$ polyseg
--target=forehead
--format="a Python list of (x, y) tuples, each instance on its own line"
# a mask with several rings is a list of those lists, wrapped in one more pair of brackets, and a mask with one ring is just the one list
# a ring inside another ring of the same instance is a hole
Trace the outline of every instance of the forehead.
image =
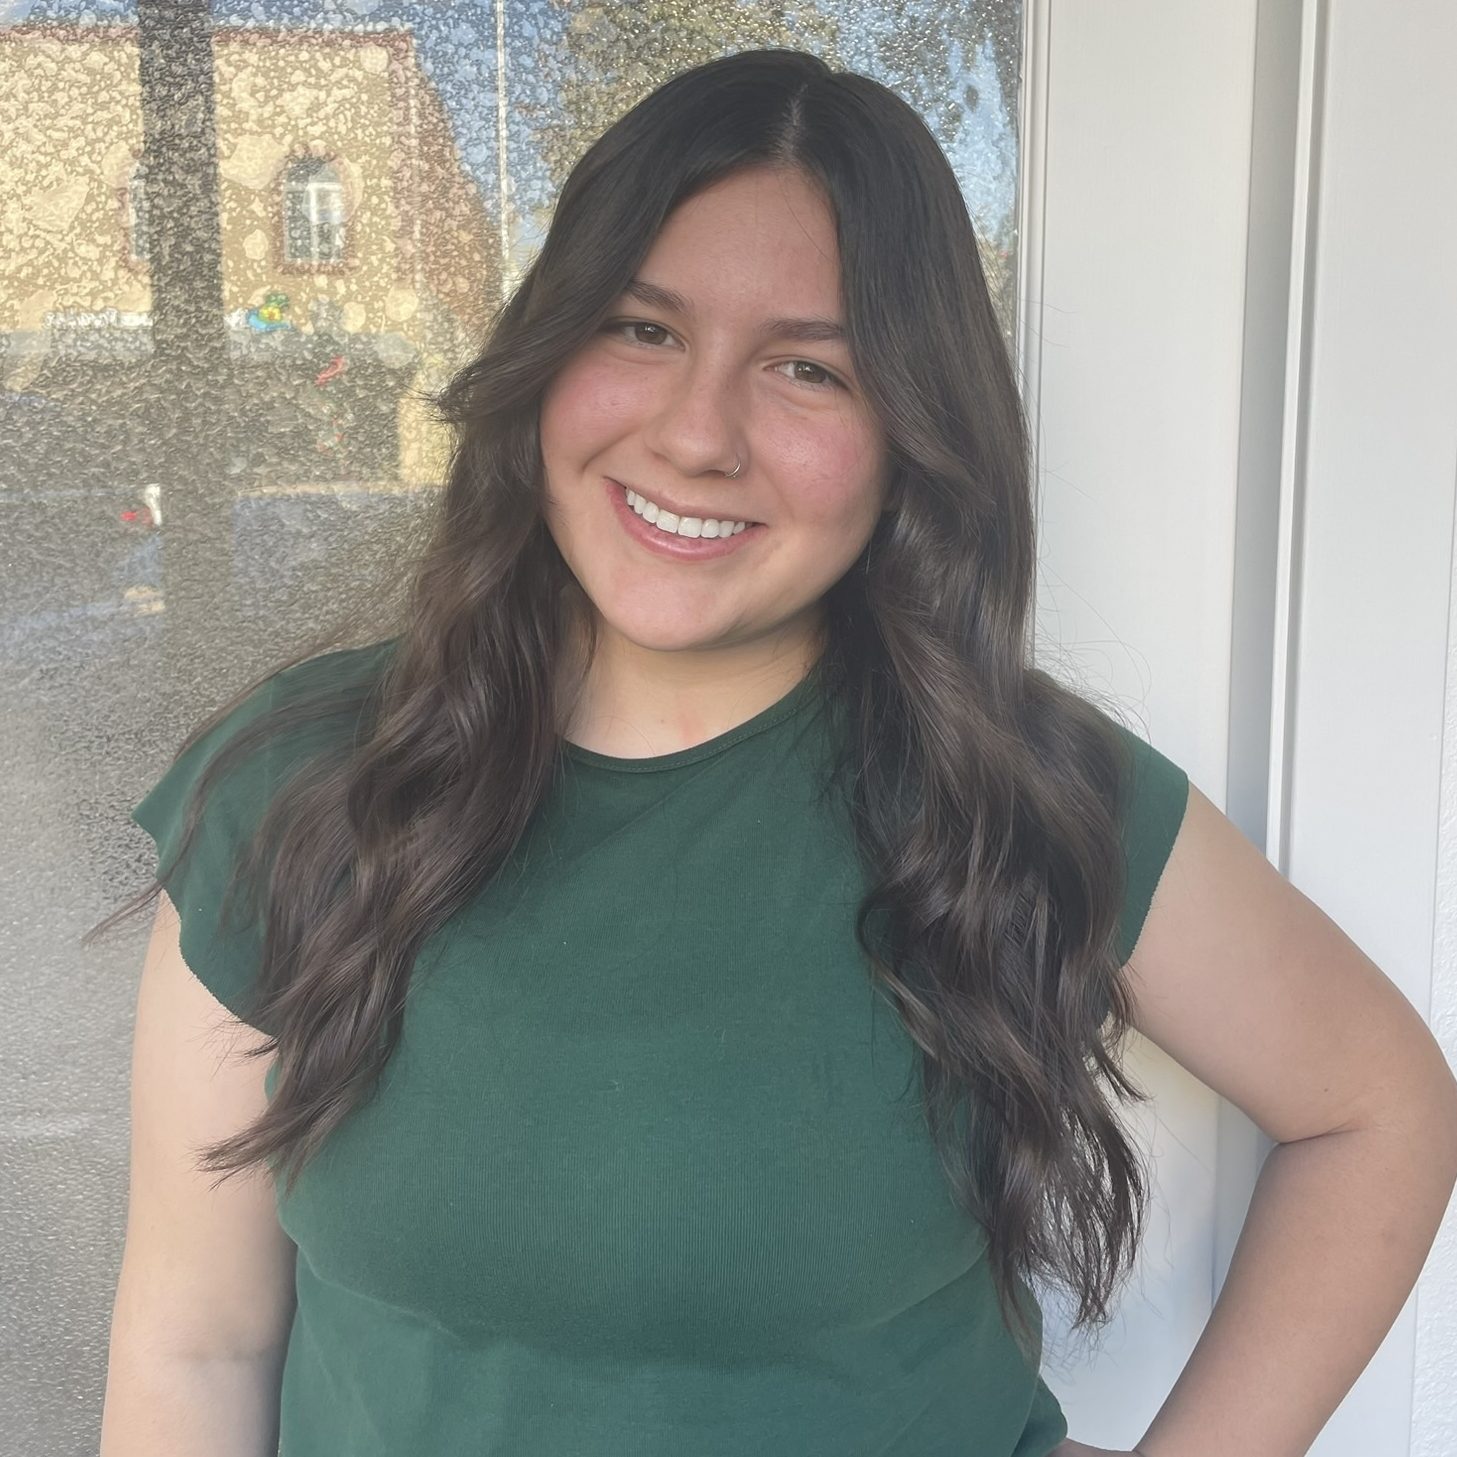
[(692, 318), (710, 315), (759, 326), (809, 320), (826, 342), (837, 342), (836, 325), (842, 328), (840, 266), (833, 214), (821, 193), (799, 172), (757, 167), (719, 180), (683, 202), (670, 214), (635, 274), (647, 289), (628, 287), (631, 296)]

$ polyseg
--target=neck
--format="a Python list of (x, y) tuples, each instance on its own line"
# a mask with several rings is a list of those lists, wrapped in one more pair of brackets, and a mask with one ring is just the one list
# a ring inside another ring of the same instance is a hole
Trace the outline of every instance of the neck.
[(580, 651), (570, 654), (563, 682), (581, 681), (574, 701), (568, 693), (564, 737), (577, 746), (622, 759), (654, 757), (690, 748), (737, 727), (782, 698), (805, 677), (821, 652), (823, 640), (821, 628), (798, 625), (764, 639), (707, 650), (658, 651), (644, 648), (603, 627), (594, 661), (582, 669)]

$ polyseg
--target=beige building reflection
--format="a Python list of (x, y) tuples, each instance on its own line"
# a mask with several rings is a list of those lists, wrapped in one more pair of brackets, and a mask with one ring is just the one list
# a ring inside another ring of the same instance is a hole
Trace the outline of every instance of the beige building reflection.
[[(241, 491), (438, 484), (447, 442), (407, 391), (434, 389), (477, 345), (502, 288), (496, 224), (459, 157), (448, 117), (405, 29), (281, 29), (218, 27), (213, 38), (224, 320), (233, 370), (229, 468)], [(124, 452), (129, 377), (150, 349), (149, 195), (144, 166), (136, 26), (37, 24), (0, 29), (0, 96), (6, 97), (6, 146), (0, 159), (0, 386), (63, 403), (82, 403), (118, 417), (117, 449)]]

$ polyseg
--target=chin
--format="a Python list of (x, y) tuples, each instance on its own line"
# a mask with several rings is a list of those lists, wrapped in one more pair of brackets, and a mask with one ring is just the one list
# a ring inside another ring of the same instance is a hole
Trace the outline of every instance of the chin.
[(603, 625), (615, 636), (644, 651), (657, 652), (680, 652), (711, 649), (721, 645), (719, 638), (701, 629), (685, 628), (682, 623), (670, 624), (602, 614)]

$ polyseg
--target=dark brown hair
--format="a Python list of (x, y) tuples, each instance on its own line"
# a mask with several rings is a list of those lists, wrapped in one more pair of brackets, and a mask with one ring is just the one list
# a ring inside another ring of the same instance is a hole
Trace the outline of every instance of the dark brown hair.
[[(919, 1046), (925, 1113), (959, 1200), (985, 1226), (995, 1287), (1010, 1329), (1032, 1344), (1023, 1277), (1061, 1282), (1076, 1295), (1075, 1326), (1107, 1319), (1115, 1286), (1141, 1235), (1146, 1179), (1107, 1098), (1142, 1099), (1113, 1056), (1131, 1010), (1114, 949), (1126, 874), (1117, 821), (1130, 769), (1109, 718), (1030, 661), (1036, 559), (1028, 429), (956, 174), (920, 116), (886, 86), (796, 50), (735, 53), (676, 75), (629, 110), (584, 153), (567, 179), (540, 255), (492, 320), (485, 347), (431, 401), (454, 439), (448, 474), (381, 674), (355, 693), (295, 701), (251, 724), (212, 765), (215, 772), (283, 726), (362, 711), (359, 730), (274, 800), (243, 871), (267, 921), (255, 1003), (260, 1024), (276, 1029), (276, 1090), (256, 1124), (205, 1151), (203, 1167), (229, 1174), (265, 1158), (284, 1168), (289, 1183), (376, 1079), (398, 1040), (410, 972), (420, 945), (472, 899), (509, 856), (551, 784), (565, 704), (559, 673), (574, 622), (590, 624), (582, 595), (543, 522), (539, 402), (558, 369), (591, 338), (673, 209), (699, 189), (745, 166), (796, 168), (820, 188), (836, 219), (844, 315), (855, 370), (886, 433), (892, 503), (857, 561), (828, 593), (823, 673), (846, 730), (845, 781), (867, 886), (855, 927), (873, 974)], [(196, 730), (189, 743), (241, 702), (241, 694)], [(155, 896), (155, 884), (101, 927)]]

